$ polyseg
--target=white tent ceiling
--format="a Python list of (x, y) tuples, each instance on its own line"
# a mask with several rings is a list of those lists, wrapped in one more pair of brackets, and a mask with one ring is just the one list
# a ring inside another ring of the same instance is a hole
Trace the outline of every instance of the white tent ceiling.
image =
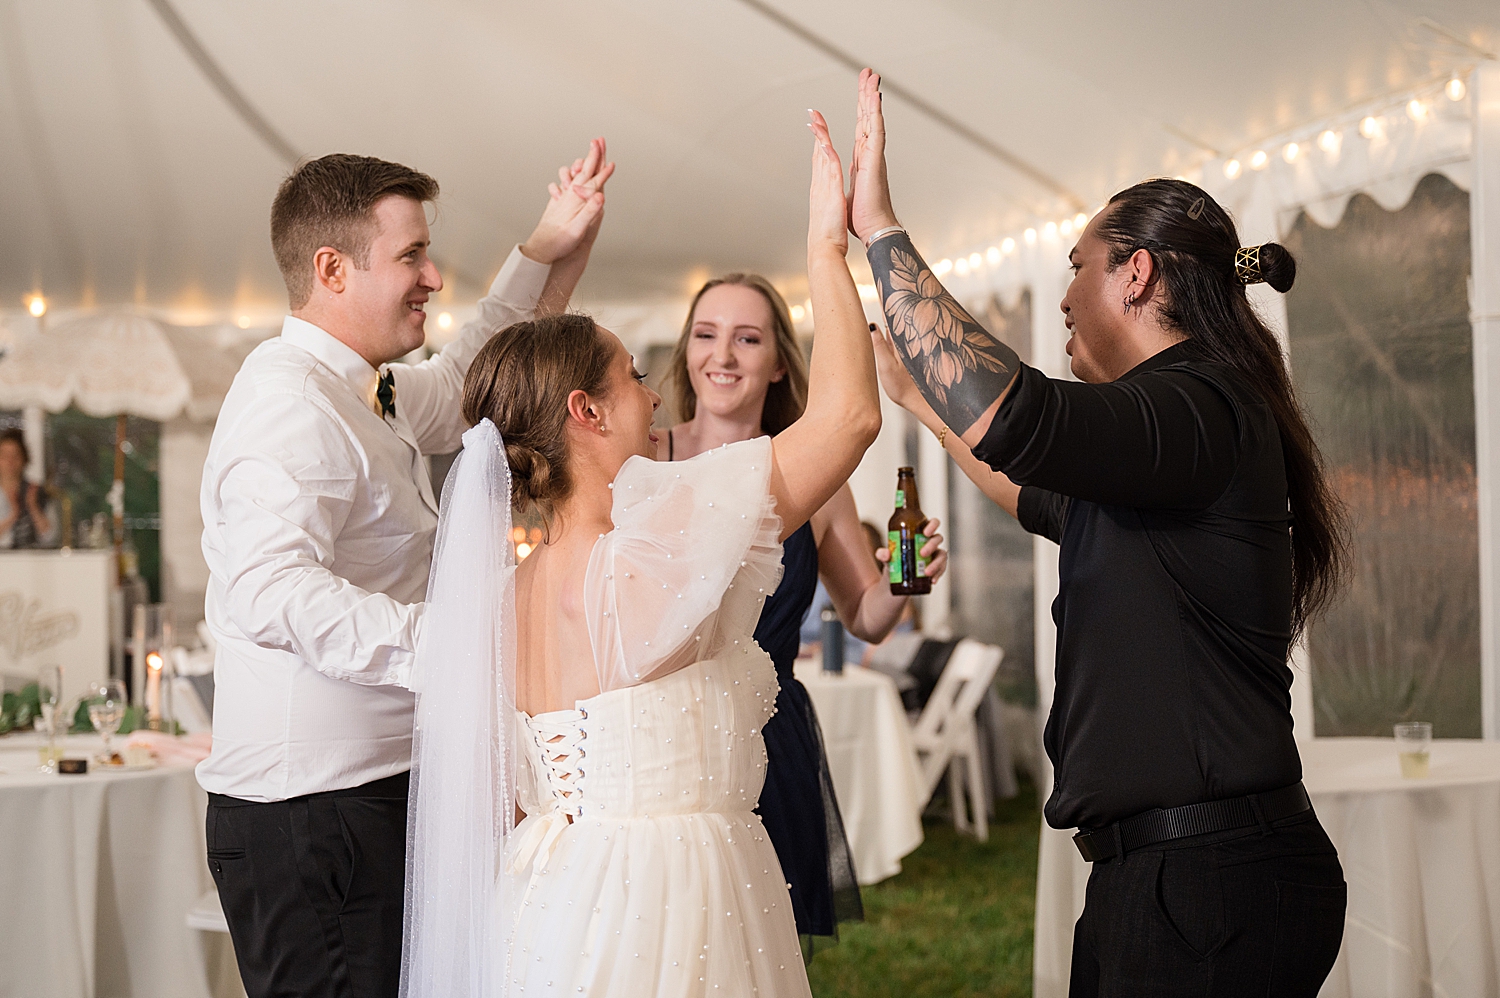
[[(434, 234), (455, 303), (469, 299), (534, 220), (546, 181), (595, 134), (606, 134), (620, 170), (610, 188), (609, 216), (584, 289), (587, 298), (619, 300), (676, 294), (703, 272), (753, 268), (795, 284), (801, 269), (808, 144), (804, 108), (827, 111), (841, 146), (851, 138), (854, 74), (830, 48), (886, 74), (892, 174), (902, 218), (937, 254), (1072, 212), (1143, 176), (1184, 172), (1216, 151), (1228, 153), (1323, 117), (1445, 76), (1500, 48), (1500, 4), (1492, 0), (1263, 0), (1253, 3), (990, 0), (585, 0), (572, 4), (430, 0), (0, 0), (0, 308), (14, 308), (35, 289), (60, 306), (121, 303), (211, 311), (279, 308), (283, 296), (266, 237), (269, 202), (288, 164), (224, 92), (237, 92), (295, 155), (349, 150), (398, 160), (436, 175), (444, 190)], [(189, 54), (194, 39), (223, 80)]]

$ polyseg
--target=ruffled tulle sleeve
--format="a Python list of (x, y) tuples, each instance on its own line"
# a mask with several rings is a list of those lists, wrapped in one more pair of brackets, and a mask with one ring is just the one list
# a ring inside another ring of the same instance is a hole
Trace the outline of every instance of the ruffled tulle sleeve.
[(623, 466), (613, 486), (613, 530), (598, 541), (585, 580), (586, 609), (601, 692), (637, 684), (713, 656), (729, 641), (748, 640), (766, 596), (775, 590), (781, 571), (780, 523), (769, 490), (772, 444), (767, 436), (722, 447), (682, 462), (656, 462), (635, 456)]

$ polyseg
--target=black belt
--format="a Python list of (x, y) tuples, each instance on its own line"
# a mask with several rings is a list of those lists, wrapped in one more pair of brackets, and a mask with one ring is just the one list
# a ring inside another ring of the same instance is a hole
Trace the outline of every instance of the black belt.
[(1302, 782), (1266, 793), (1143, 812), (1101, 829), (1078, 832), (1073, 839), (1083, 858), (1090, 863), (1108, 860), (1117, 855), (1162, 842), (1209, 833), (1234, 830), (1259, 825), (1268, 830), (1271, 822), (1306, 812), (1312, 805)]

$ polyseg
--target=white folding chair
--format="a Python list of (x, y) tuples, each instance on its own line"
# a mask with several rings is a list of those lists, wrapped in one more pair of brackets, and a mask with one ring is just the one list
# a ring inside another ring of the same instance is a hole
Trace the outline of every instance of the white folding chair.
[[(972, 833), (981, 841), (988, 841), (988, 802), (983, 776), (974, 716), (1005, 654), (1001, 648), (964, 638), (955, 648), (912, 732), (923, 781), (924, 802), (929, 801), (943, 775), (947, 771), (955, 829)], [(973, 821), (966, 813), (964, 783)]]
[(218, 893), (215, 888), (203, 894), (186, 915), (186, 923), (189, 928), (201, 931), (225, 933), (229, 932), (227, 921), (223, 913)]

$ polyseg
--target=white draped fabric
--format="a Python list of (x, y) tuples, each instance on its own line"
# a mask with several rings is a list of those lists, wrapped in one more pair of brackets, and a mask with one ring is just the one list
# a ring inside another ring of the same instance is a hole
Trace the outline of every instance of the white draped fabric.
[(868, 886), (901, 872), (901, 859), (923, 842), (921, 782), (911, 732), (895, 683), (888, 675), (849, 665), (841, 675), (826, 675), (816, 661), (802, 660), (796, 664), (795, 677), (805, 685), (817, 714), (837, 798), (859, 883)]
[[(189, 765), (167, 766), (143, 772), (66, 776), (37, 774), (37, 740), (31, 736), (12, 736), (0, 741), (0, 883), (5, 902), (0, 908), (0, 960), (5, 994), (76, 998), (148, 995), (158, 998), (206, 998), (236, 985), (232, 952), (227, 935), (203, 934), (186, 926), (186, 913), (213, 884), (205, 861), (204, 818), (206, 799)], [(81, 756), (99, 748), (97, 736), (69, 738), (68, 754)]]

